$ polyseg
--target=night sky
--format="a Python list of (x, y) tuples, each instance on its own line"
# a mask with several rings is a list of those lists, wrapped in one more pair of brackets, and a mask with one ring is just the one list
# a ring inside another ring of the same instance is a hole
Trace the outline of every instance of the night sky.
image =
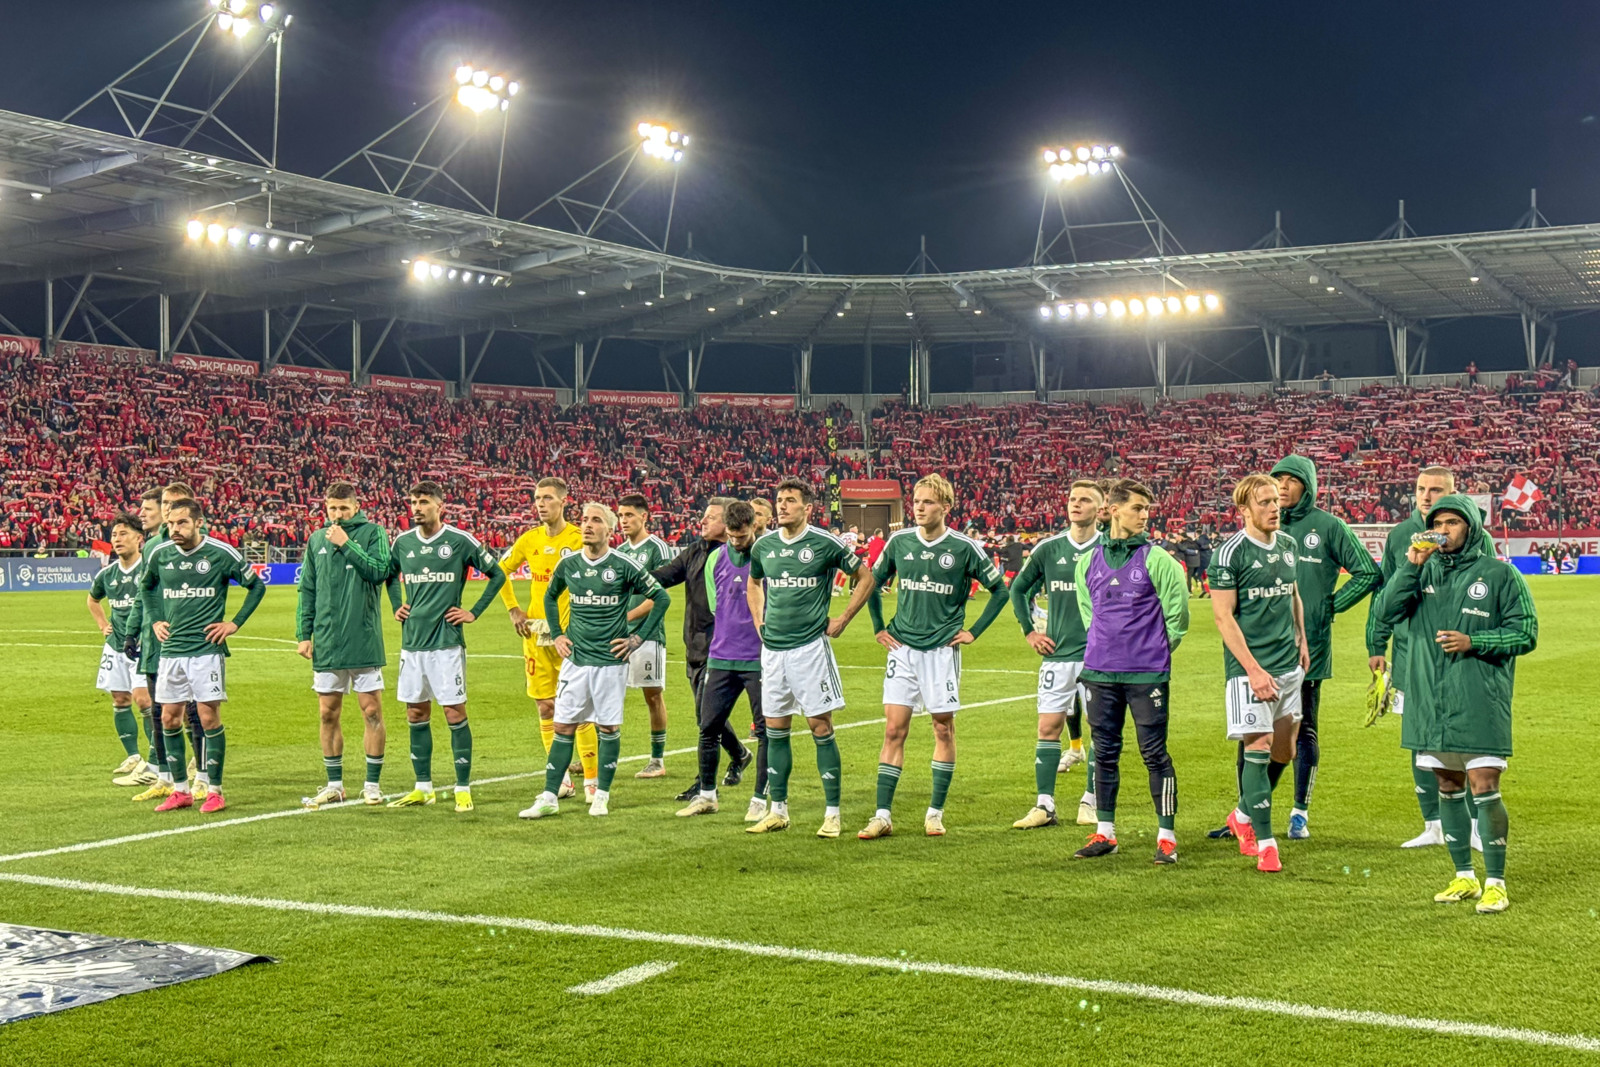
[[(788, 268), (808, 233), (814, 258), (829, 272), (899, 272), (909, 267), (923, 233), (937, 266), (949, 270), (1018, 265), (1030, 254), (1040, 202), (1039, 148), (1068, 139), (1116, 140), (1127, 151), (1126, 169), (1190, 252), (1246, 247), (1270, 229), (1275, 208), (1295, 244), (1370, 239), (1394, 221), (1397, 199), (1421, 234), (1508, 228), (1525, 211), (1530, 186), (1552, 224), (1600, 219), (1600, 70), (1592, 55), (1600, 36), (1600, 4), (1126, 5), (826, 4), (405, 2), (298, 3), (285, 52), (283, 167), (317, 175), (436, 92), (459, 59), (500, 66), (526, 87), (513, 113), (504, 213), (515, 217), (616, 150), (644, 116), (674, 121), (696, 136), (682, 175), (672, 251), (692, 229), (697, 252), (715, 261), (760, 268)], [(0, 107), (58, 117), (195, 17), (193, 0), (16, 2), (7, 5), (8, 61), (0, 77)], [(238, 111), (246, 126), (266, 116), (264, 98)]]

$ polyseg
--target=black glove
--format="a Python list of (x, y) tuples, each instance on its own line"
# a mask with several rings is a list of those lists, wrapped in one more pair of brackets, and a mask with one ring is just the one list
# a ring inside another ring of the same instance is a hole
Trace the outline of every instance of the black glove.
[(125, 640), (123, 648), (123, 653), (126, 658), (136, 661), (140, 660), (141, 650), (139, 639), (137, 636), (130, 635)]

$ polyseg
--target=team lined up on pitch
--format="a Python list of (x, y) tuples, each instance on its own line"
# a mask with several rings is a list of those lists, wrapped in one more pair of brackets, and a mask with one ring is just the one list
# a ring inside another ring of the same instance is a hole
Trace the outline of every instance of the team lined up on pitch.
[[(1027, 643), (1040, 657), (1035, 805), (1014, 827), (1056, 826), (1055, 778), (1076, 761), (1093, 768), (1076, 820), (1095, 828), (1074, 859), (1114, 855), (1124, 725), (1131, 716), (1158, 823), (1154, 864), (1177, 864), (1177, 774), (1167, 748), (1172, 654), (1191, 624), (1184, 567), (1145, 536), (1154, 494), (1139, 482), (1077, 480), (1067, 492), (1068, 530), (1040, 541), (1009, 588), (982, 544), (946, 526), (955, 491), (941, 475), (926, 475), (912, 490), (913, 524), (893, 534), (870, 566), (839, 537), (812, 524), (813, 489), (793, 477), (777, 484), (775, 503), (714, 498), (703, 515), (700, 538), (675, 555), (648, 531), (648, 504), (640, 495), (584, 504), (576, 527), (566, 521), (567, 484), (545, 477), (534, 492), (540, 521), (501, 559), (443, 518), (444, 489), (428, 480), (410, 490), (411, 527), (392, 539), (361, 513), (355, 487), (339, 482), (326, 490), (327, 525), (309, 539), (299, 581), (297, 638), (319, 698), (326, 785), (304, 803), (313, 808), (345, 801), (341, 705), (354, 692), (364, 720), (364, 803), (380, 806), (384, 756), (382, 599), (386, 593), (403, 635), (396, 697), (406, 705), (415, 786), (389, 807), (434, 805), (432, 704), (441, 705), (449, 731), (456, 812), (473, 810), (464, 629), (500, 596), (523, 643), (528, 696), (537, 702), (546, 754), (544, 787), (522, 818), (557, 816), (580, 768), (590, 816), (608, 815), (627, 688), (642, 689), (651, 722), (651, 760), (637, 778), (663, 777), (666, 733), (664, 616), (678, 585), (686, 598), (684, 648), (699, 732), (699, 773), (679, 817), (717, 814), (719, 759), (730, 756), (722, 785), (736, 785), (754, 761), (758, 780), (744, 820), (751, 835), (788, 830), (794, 716), (811, 731), (825, 803), (819, 838), (839, 838), (842, 765), (831, 718), (845, 703), (832, 645), (864, 606), (886, 658), (876, 809), (857, 838), (888, 838), (912, 715), (925, 711), (935, 738), (924, 834), (940, 837), (955, 767), (962, 655), (1010, 604)], [(1447, 844), (1456, 877), (1435, 901), (1478, 900), (1478, 912), (1505, 911), (1506, 812), (1498, 782), (1511, 754), (1511, 695), (1515, 659), (1536, 647), (1537, 619), (1522, 575), (1495, 556), (1477, 508), (1442, 467), (1419, 472), (1414, 516), (1393, 531), (1380, 568), (1339, 519), (1316, 507), (1316, 469), (1305, 457), (1289, 456), (1267, 474), (1246, 475), (1232, 495), (1241, 528), (1217, 550), (1209, 572), (1214, 617), (1224, 645), (1223, 705), (1227, 738), (1238, 741), (1238, 803), (1210, 838), (1232, 838), (1263, 873), (1284, 869), (1273, 816), (1275, 786), (1291, 764), (1296, 770), (1287, 839), (1306, 839), (1319, 755), (1317, 723), (1321, 682), (1331, 676), (1332, 619), (1377, 589), (1366, 636), (1373, 678), (1368, 723), (1389, 709), (1401, 715), (1425, 830), (1405, 847)], [(205, 814), (223, 810), (227, 641), (259, 606), (266, 586), (234, 548), (204, 534), (205, 512), (186, 484), (143, 493), (138, 514), (119, 515), (111, 533), (116, 559), (95, 579), (88, 608), (107, 639), (97, 686), (110, 694), (126, 758), (114, 778), (165, 813), (198, 804)], [(728, 724), (741, 692), (751, 705), (753, 753)], [(838, 573), (855, 580), (842, 613), (830, 617)], [(489, 579), (470, 610), (461, 601), (472, 571)], [(526, 565), (531, 584), (524, 609), (509, 578)], [(967, 602), (979, 584), (991, 595), (970, 627)], [(225, 618), (230, 583), (247, 593), (233, 619)], [(897, 589), (895, 616), (885, 622), (880, 591)], [(139, 752), (136, 708), (144, 715), (150, 757)], [(1487, 876), (1477, 880), (1471, 851), (1480, 841)]]

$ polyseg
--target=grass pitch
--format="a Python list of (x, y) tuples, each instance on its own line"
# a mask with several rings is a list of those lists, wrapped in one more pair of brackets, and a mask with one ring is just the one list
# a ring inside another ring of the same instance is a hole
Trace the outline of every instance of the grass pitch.
[[(1593, 810), (1580, 777), (1600, 722), (1590, 657), (1600, 644), (1600, 586), (1588, 579), (1532, 578), (1542, 645), (1518, 667), (1516, 755), (1503, 783), (1511, 818), (1510, 913), (1493, 917), (1430, 902), (1451, 872), (1443, 849), (1398, 850), (1420, 827), (1396, 721), (1360, 728), (1363, 605), (1336, 623), (1336, 678), (1323, 689), (1321, 768), (1308, 842), (1284, 842), (1285, 875), (1264, 877), (1229, 844), (1204, 839), (1232, 802), (1233, 747), (1223, 739), (1221, 649), (1204, 600), (1174, 666), (1172, 747), (1179, 777), (1180, 865), (1154, 868), (1155, 821), (1134, 744), (1125, 754), (1117, 857), (1069, 863), (1080, 829), (1010, 830), (1033, 801), (1034, 658), (1007, 613), (963, 659), (966, 709), (958, 718), (959, 758), (942, 840), (918, 833), (928, 791), (931, 730), (915, 722), (890, 840), (854, 840), (873, 807), (883, 657), (863, 613), (837, 647), (850, 705), (837, 716), (843, 750), (844, 838), (817, 840), (822, 804), (810, 743), (796, 732), (790, 833), (756, 838), (740, 832), (750, 785), (724, 791), (721, 815), (675, 820), (673, 798), (695, 775), (692, 754), (670, 755), (666, 780), (634, 781), (641, 758), (623, 764), (604, 821), (568, 801), (560, 818), (529, 824), (514, 816), (538, 792), (542, 750), (513, 632), (497, 610), (468, 630), (476, 812), (343, 808), (0, 862), (0, 917), (9, 922), (252, 950), (283, 961), (0, 1028), (0, 1063), (417, 1063), (912, 1064), (1107, 1062), (1236, 1064), (1303, 1054), (1318, 1063), (1462, 1062), (1470, 1055), (1515, 1063), (1600, 1063), (1570, 1037), (1600, 1033), (1600, 894), (1591, 865)], [(76, 593), (0, 595), (0, 632), (14, 645), (0, 743), (16, 772), (0, 846), (4, 856), (294, 809), (322, 780), (308, 665), (292, 653), (293, 590), (275, 588), (240, 636), (229, 668), (227, 813), (154, 815), (108, 781), (120, 758), (107, 701), (92, 689), (99, 640)], [(399, 637), (391, 623), (386, 791), (410, 786), (403, 710), (391, 699)], [(673, 610), (669, 751), (695, 744)], [(609, 993), (568, 991), (650, 962), (675, 968)], [(649, 744), (642, 700), (631, 693), (623, 754), (642, 758)], [(361, 778), (359, 719), (351, 705), (346, 733), (351, 783)], [(1068, 817), (1085, 780), (1081, 768), (1061, 777), (1057, 794)], [(450, 778), (443, 723), (436, 723), (436, 782)], [(1262, 1012), (1223, 997), (1278, 1001)], [(1280, 841), (1291, 795), (1278, 791)]]

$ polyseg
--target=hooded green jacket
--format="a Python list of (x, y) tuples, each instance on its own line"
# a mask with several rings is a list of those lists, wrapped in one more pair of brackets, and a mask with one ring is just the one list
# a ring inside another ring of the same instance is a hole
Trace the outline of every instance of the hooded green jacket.
[[(1393, 648), (1389, 655), (1392, 679), (1399, 680), (1406, 651), (1405, 633), (1386, 622), (1377, 607), (1378, 594), (1375, 590), (1373, 606), (1369, 610), (1366, 637), (1369, 657), (1386, 655), (1392, 636)], [(1409, 517), (1389, 531), (1380, 565), (1380, 589), (1388, 582), (1404, 558), (1414, 536), (1426, 528), (1421, 511), (1414, 509)], [(1492, 537), (1485, 529), (1482, 536), (1483, 550), (1492, 559), (1497, 555)]]
[(313, 640), (313, 671), (362, 670), (386, 664), (381, 612), (381, 593), (390, 565), (389, 539), (385, 528), (368, 521), (361, 511), (352, 518), (335, 524), (343, 527), (350, 540), (340, 547), (329, 543), (326, 528), (314, 532), (308, 540), (299, 576), (297, 626), (297, 641)]
[[(1280, 510), (1281, 528), (1297, 540), (1296, 563), (1297, 583), (1304, 610), (1304, 620), (1310, 658), (1306, 679), (1326, 679), (1332, 677), (1332, 628), (1334, 616), (1355, 606), (1382, 582), (1378, 566), (1344, 521), (1315, 506), (1318, 489), (1316, 466), (1304, 456), (1292, 455), (1281, 460), (1271, 471), (1274, 478), (1287, 473), (1302, 482), (1306, 489), (1293, 507)], [(1350, 580), (1339, 587), (1340, 569), (1350, 572)]]
[[(1536, 649), (1538, 624), (1532, 597), (1520, 572), (1486, 552), (1478, 507), (1464, 495), (1445, 495), (1429, 510), (1429, 524), (1443, 510), (1461, 515), (1470, 526), (1464, 548), (1454, 554), (1436, 550), (1420, 568), (1403, 556), (1379, 599), (1378, 609), (1397, 636), (1405, 632), (1407, 653), (1395, 681), (1405, 695), (1401, 745), (1413, 751), (1454, 752), (1507, 758), (1512, 754), (1511, 709), (1516, 657)], [(1452, 654), (1443, 652), (1434, 636), (1449, 629), (1467, 634), (1471, 641), (1470, 651)]]

